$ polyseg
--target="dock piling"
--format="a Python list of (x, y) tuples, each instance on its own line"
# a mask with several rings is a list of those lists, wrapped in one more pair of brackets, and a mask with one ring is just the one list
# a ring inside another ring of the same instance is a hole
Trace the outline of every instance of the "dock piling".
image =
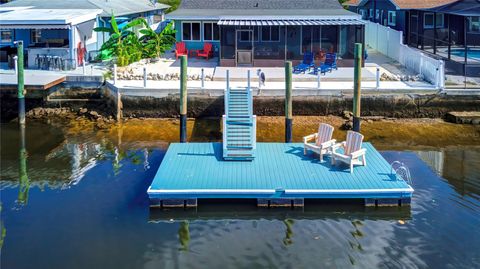
[(181, 143), (185, 143), (187, 139), (187, 126), (186, 128), (187, 120), (187, 57), (183, 54), (180, 59), (181, 59), (180, 80), (180, 141)]
[(379, 89), (380, 87), (380, 69), (378, 66), (376, 69), (376, 89)]
[(362, 43), (355, 43), (354, 64), (354, 85), (353, 108), (353, 130), (360, 133), (360, 128), (361, 114), (360, 110), (361, 106), (361, 75), (362, 53)]
[(285, 64), (285, 142), (287, 143), (291, 143), (292, 141), (292, 124), (293, 120), (292, 111), (292, 62), (290, 61), (286, 61)]
[(17, 49), (17, 64), (18, 68), (17, 81), (17, 90), (18, 102), (19, 124), (23, 125), (24, 123), (25, 125), (25, 100), (24, 77), (24, 58), (23, 41), (16, 41)]
[(113, 84), (116, 85), (117, 79), (117, 64), (114, 64), (113, 69)]

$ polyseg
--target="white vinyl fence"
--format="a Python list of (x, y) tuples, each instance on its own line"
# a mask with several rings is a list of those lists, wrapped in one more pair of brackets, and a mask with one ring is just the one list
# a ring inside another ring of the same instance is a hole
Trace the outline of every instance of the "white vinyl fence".
[(421, 75), (424, 79), (440, 88), (444, 88), (444, 73), (444, 62), (430, 57), (421, 51), (407, 46), (403, 44), (402, 32), (384, 26), (377, 23), (366, 21), (365, 34), (365, 41), (366, 45), (391, 58), (397, 61), (409, 70)]

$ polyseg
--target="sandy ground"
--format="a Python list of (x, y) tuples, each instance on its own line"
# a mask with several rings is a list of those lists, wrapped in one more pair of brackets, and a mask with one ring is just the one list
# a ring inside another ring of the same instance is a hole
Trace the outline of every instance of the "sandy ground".
[[(445, 148), (452, 146), (480, 146), (480, 126), (447, 123), (440, 119), (380, 119), (363, 121), (361, 131), (365, 136), (365, 141), (371, 141), (379, 150), (401, 150), (414, 149)], [(106, 137), (121, 143), (141, 143), (152, 144), (170, 142), (178, 142), (179, 136), (179, 121), (175, 119), (132, 119), (120, 124), (115, 124), (104, 130), (97, 131), (93, 122), (75, 120), (68, 124), (67, 135), (94, 133), (97, 138)], [(334, 138), (340, 141), (345, 139), (346, 131), (340, 130), (340, 126), (344, 123), (344, 119), (337, 116), (298, 116), (293, 119), (293, 141), (301, 142), (303, 136), (316, 132), (319, 122), (329, 123), (335, 127)], [(222, 135), (222, 129), (220, 119), (189, 119), (187, 124), (188, 136), (188, 141), (221, 141)], [(257, 117), (257, 142), (284, 142), (284, 117)]]

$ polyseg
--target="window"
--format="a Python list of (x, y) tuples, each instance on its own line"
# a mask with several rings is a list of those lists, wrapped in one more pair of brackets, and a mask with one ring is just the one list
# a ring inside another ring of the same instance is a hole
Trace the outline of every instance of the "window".
[(12, 30), (3, 30), (5, 31), (1, 31), (0, 34), (1, 38), (0, 42), (3, 43), (9, 43), (13, 41), (13, 35)]
[(243, 42), (251, 42), (252, 40), (252, 32), (250, 31), (244, 30), (246, 31), (242, 31), (238, 32), (240, 33), (240, 41)]
[(279, 42), (280, 40), (280, 36), (279, 32), (280, 28), (277, 26), (263, 26), (265, 27), (261, 27), (261, 33), (262, 33), (261, 37), (261, 41), (266, 42)]
[(395, 26), (396, 24), (396, 12), (394, 11), (388, 11), (388, 25), (391, 26)]
[(34, 29), (32, 30), (31, 31), (31, 43), (40, 43), (41, 39), (41, 30), (39, 29)]
[(217, 24), (218, 23), (205, 23), (203, 24), (204, 26), (203, 39), (206, 41), (218, 41), (219, 39), (219, 28)]
[(469, 17), (469, 32), (473, 32), (480, 33), (480, 17)]
[(380, 10), (377, 9), (375, 13), (375, 19), (378, 20), (380, 19)]
[(359, 11), (359, 14), (361, 14), (362, 19), (366, 19), (366, 10), (362, 9)]
[(183, 22), (182, 25), (182, 40), (189, 41), (200, 41), (200, 23), (198, 22)]
[[(434, 28), (434, 13), (425, 13), (424, 16), (424, 27), (425, 29), (429, 29)], [(443, 28), (444, 24), (444, 14), (440, 13), (437, 13), (436, 16), (436, 27), (439, 28)]]

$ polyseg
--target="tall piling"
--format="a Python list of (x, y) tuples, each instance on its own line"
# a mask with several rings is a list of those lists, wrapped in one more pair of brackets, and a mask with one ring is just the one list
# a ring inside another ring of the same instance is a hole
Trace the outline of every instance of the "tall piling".
[(25, 100), (24, 77), (24, 58), (23, 41), (18, 41), (16, 42), (17, 46), (17, 64), (18, 68), (17, 81), (17, 91), (18, 103), (19, 123), (21, 124), (25, 124)]
[(362, 43), (355, 43), (354, 60), (354, 85), (353, 108), (353, 130), (360, 133), (361, 110), (361, 78), (362, 56)]
[(287, 143), (291, 143), (292, 141), (292, 125), (293, 121), (292, 108), (292, 62), (286, 60), (285, 65), (285, 142)]
[(187, 139), (187, 58), (184, 54), (179, 58), (181, 59), (180, 82), (180, 141), (181, 143), (185, 143)]

